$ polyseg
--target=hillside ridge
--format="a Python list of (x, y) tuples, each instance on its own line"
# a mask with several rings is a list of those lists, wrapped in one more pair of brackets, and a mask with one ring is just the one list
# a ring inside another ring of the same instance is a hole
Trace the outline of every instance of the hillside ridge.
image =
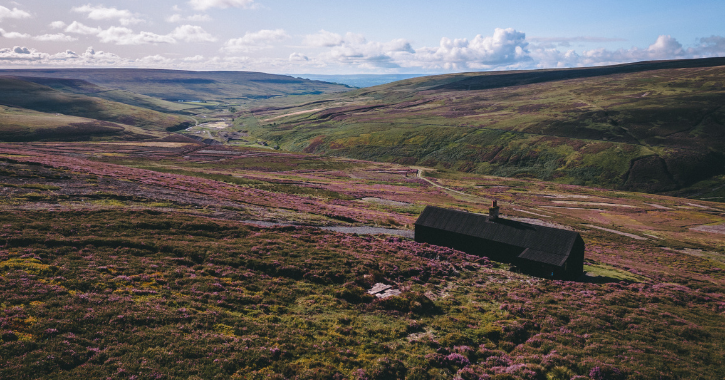
[(725, 58), (716, 57), (691, 60), (681, 60), (649, 61), (629, 63), (607, 66), (555, 69), (549, 69), (518, 71), (509, 71), (492, 74), (465, 78), (459, 81), (435, 87), (430, 90), (480, 90), (505, 87), (574, 79), (579, 79), (621, 74), (626, 74), (657, 70), (703, 68), (721, 66), (725, 66)]
[(255, 72), (233, 71), (195, 71), (151, 69), (108, 68), (110, 69), (12, 69), (0, 70), (0, 75), (26, 76), (71, 79), (81, 79), (101, 86), (129, 91), (170, 101), (243, 99), (252, 100), (279, 96), (321, 94), (335, 92), (348, 91), (350, 87), (342, 85), (296, 78), (289, 76)]
[[(575, 184), (652, 192), (697, 193), (705, 197), (723, 197), (714, 190), (719, 188), (725, 160), (725, 59), (706, 59), (638, 63), (606, 67), (497, 73), (466, 73), (417, 78), (325, 97), (328, 102), (326, 107), (259, 107), (251, 109), (244, 122), (255, 136), (290, 150), (442, 168), (482, 174), (535, 178)], [(692, 186), (701, 187), (698, 191), (687, 190)]]

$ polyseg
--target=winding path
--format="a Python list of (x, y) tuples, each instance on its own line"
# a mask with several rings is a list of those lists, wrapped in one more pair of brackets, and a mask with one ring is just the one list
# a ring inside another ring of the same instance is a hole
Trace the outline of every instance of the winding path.
[(475, 196), (459, 191), (448, 188), (434, 182), (428, 179), (423, 176), (424, 170), (420, 168), (415, 167), (411, 167), (417, 170), (417, 178), (419, 178), (423, 180), (436, 187), (443, 189), (447, 191), (466, 196), (473, 197), (475, 198)]

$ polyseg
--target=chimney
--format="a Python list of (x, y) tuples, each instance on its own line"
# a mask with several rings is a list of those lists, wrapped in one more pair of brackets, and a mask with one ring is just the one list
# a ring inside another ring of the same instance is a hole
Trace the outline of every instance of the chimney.
[(489, 209), (489, 218), (490, 220), (494, 220), (498, 219), (499, 215), (499, 208), (497, 205), (497, 200), (492, 200), (492, 203), (490, 208)]

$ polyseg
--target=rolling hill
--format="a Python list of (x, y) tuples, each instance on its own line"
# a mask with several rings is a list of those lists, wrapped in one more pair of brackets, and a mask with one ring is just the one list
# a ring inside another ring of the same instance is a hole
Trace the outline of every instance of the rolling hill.
[(417, 77), (424, 76), (424, 74), (360, 74), (340, 75), (318, 74), (293, 74), (292, 76), (306, 79), (323, 81), (326, 82), (337, 83), (359, 88), (370, 87)]
[[(107, 128), (117, 129), (122, 125), (138, 128), (148, 131), (166, 131), (177, 130), (193, 124), (190, 118), (180, 115), (170, 114), (81, 94), (57, 90), (50, 87), (24, 80), (16, 77), (0, 76), (0, 104), (17, 110), (26, 109), (46, 114), (42, 122), (36, 117), (33, 122), (29, 119), (22, 121), (20, 113), (16, 112), (14, 127), (7, 125), (8, 119), (1, 124), (6, 128), (32, 127), (36, 132), (42, 129), (53, 129), (79, 122), (62, 119), (65, 115), (88, 119), (93, 119), (82, 122), (89, 128), (80, 128), (90, 134), (100, 133), (105, 134), (111, 133)], [(62, 133), (58, 131), (51, 133), (56, 138), (61, 137)], [(70, 133), (70, 136), (79, 136), (73, 127), (76, 132)], [(97, 132), (92, 132), (92, 125), (96, 128)], [(33, 135), (24, 135), (23, 140)], [(145, 133), (140, 133), (137, 137), (142, 137)], [(85, 87), (93, 87), (90, 83)]]
[[(722, 174), (725, 166), (725, 58), (640, 63), (606, 67), (515, 72), (466, 73), (417, 78), (326, 97), (320, 101), (296, 106), (257, 108), (239, 119), (254, 135), (290, 150), (451, 169), (466, 172), (512, 177), (527, 177), (567, 183), (652, 192), (682, 191), (704, 180), (711, 180)], [(718, 180), (689, 195), (714, 198), (722, 183)]]
[(348, 91), (348, 86), (287, 76), (252, 72), (200, 72), (169, 70), (131, 69), (33, 69), (31, 70), (0, 70), (0, 75), (54, 78), (83, 80), (94, 84), (112, 89), (122, 90), (166, 100), (175, 101), (205, 100), (224, 101), (230, 100), (245, 101), (291, 95), (312, 95)]
[(124, 90), (113, 89), (97, 85), (84, 80), (76, 79), (53, 78), (43, 77), (30, 77), (24, 76), (19, 78), (25, 81), (47, 86), (60, 91), (94, 97), (162, 112), (168, 112), (186, 114), (191, 114), (194, 110), (198, 109), (200, 105), (176, 102), (172, 102)]
[[(125, 127), (118, 124), (73, 116), (62, 116), (14, 107), (0, 106), (0, 141), (12, 142), (29, 141), (70, 141), (87, 140), (97, 138), (120, 138), (121, 136), (130, 137)], [(133, 139), (141, 139), (149, 135), (134, 135)]]

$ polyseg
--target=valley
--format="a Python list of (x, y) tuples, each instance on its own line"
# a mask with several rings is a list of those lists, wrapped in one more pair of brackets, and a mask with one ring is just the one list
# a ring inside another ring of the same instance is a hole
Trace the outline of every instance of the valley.
[[(257, 73), (134, 72), (124, 84), (118, 71), (88, 70), (0, 71), (0, 378), (451, 379), (721, 379), (725, 374), (725, 202), (721, 61), (699, 60), (581, 70), (457, 74), (418, 78), (362, 89)], [(586, 243), (584, 275), (576, 281), (554, 281), (521, 274), (512, 265), (412, 240), (415, 219), (429, 205), (482, 213), (495, 198), (503, 218), (577, 231)], [(214, 96), (200, 96), (212, 80), (222, 83)], [(184, 86), (186, 102), (170, 101)]]
[(326, 97), (323, 110), (309, 105), (294, 107), (259, 107), (240, 117), (252, 133), (285, 149), (372, 160), (451, 169), (464, 172), (522, 178), (531, 178), (574, 184), (718, 199), (723, 165), (723, 115), (722, 58), (698, 61), (700, 65), (685, 61), (631, 65), (601, 69), (571, 69), (513, 73), (469, 73), (417, 78)]

